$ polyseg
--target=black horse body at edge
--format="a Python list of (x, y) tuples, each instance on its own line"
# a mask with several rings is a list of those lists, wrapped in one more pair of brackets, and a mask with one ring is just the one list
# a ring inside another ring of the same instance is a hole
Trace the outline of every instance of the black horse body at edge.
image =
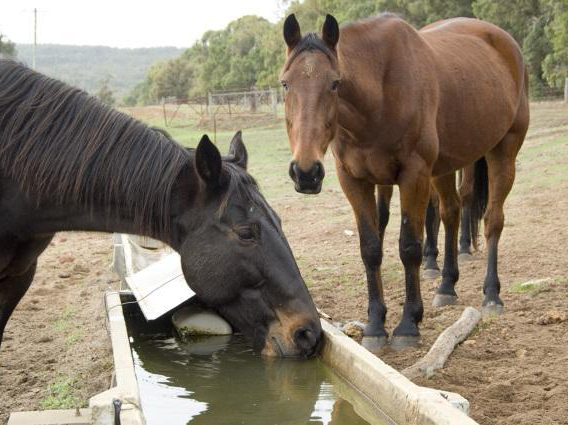
[(198, 297), (251, 339), (255, 348), (266, 355), (307, 357), (316, 353), (321, 341), (321, 328), (317, 312), (281, 228), (280, 220), (261, 194), (255, 181), (246, 171), (247, 154), (239, 131), (232, 140), (229, 156), (223, 160), (217, 149), (205, 135), (195, 150), (186, 150), (161, 133), (126, 115), (106, 106), (84, 92), (31, 70), (13, 61), (0, 60), (0, 342), (9, 317), (31, 284), (36, 270), (37, 258), (47, 247), (55, 232), (76, 230), (131, 233), (149, 236), (167, 243), (180, 253), (183, 273)]

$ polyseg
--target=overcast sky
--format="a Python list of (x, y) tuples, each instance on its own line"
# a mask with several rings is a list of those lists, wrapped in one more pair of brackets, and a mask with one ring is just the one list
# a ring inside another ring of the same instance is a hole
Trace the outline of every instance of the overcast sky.
[(188, 47), (206, 31), (212, 29), (216, 30), (224, 28), (229, 22), (243, 15), (252, 14), (265, 17), (274, 23), (282, 13), (279, 0), (156, 0), (152, 1), (114, 0), (98, 0), (94, 1), (74, 0), (19, 0), (15, 1), (2, 1), (0, 8), (0, 32), (16, 43), (33, 43), (33, 9), (38, 8), (38, 43), (48, 43), (82, 45), (102, 45), (116, 47), (142, 47), (169, 46)]

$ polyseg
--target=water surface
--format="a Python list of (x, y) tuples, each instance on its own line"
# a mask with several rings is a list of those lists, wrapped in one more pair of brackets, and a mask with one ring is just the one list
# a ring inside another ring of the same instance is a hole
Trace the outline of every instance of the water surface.
[[(127, 320), (140, 391), (143, 411), (149, 425), (205, 424), (210, 425), (338, 425), (391, 424), (390, 420), (382, 420), (380, 411), (354, 394), (354, 390), (319, 360), (268, 359), (255, 353), (244, 339), (240, 336), (203, 338), (187, 343), (182, 343), (167, 330), (159, 329), (139, 328), (141, 320)], [(345, 398), (349, 399), (367, 420), (363, 419)]]

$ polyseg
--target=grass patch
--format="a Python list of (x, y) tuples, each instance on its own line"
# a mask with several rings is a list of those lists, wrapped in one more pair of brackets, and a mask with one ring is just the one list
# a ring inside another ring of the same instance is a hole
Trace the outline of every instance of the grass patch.
[(72, 409), (77, 407), (81, 407), (80, 404), (79, 397), (77, 396), (76, 381), (69, 377), (61, 377), (54, 383), (48, 386), (47, 390), (49, 394), (42, 403), (43, 409)]
[(59, 319), (61, 320), (56, 321), (54, 325), (54, 329), (59, 332), (65, 331), (70, 328), (70, 323), (68, 320), (64, 319)]
[(516, 294), (528, 294), (535, 295), (539, 293), (541, 288), (542, 284), (537, 283), (531, 284), (517, 283), (510, 288), (509, 291)]
[(482, 319), (479, 323), (474, 329), (471, 334), (470, 337), (475, 337), (481, 333), (482, 332), (488, 329), (496, 319), (497, 318), (492, 316)]
[(83, 332), (81, 330), (77, 329), (69, 334), (66, 339), (67, 343), (71, 345), (75, 344), (83, 340), (84, 336)]

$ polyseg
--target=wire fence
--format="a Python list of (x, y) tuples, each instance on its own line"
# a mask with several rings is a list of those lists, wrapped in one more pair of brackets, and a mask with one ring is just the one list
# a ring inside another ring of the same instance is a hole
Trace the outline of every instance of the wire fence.
[(535, 101), (552, 100), (563, 100), (568, 103), (568, 78), (566, 78), (564, 87), (552, 87), (546, 84), (542, 83), (534, 83), (529, 85), (530, 99)]
[[(230, 119), (237, 121), (234, 125), (241, 125), (245, 123), (265, 122), (269, 119), (281, 119), (283, 110), (284, 94), (282, 89), (270, 88), (266, 89), (237, 89), (222, 91), (211, 91), (206, 96), (187, 99), (165, 98), (162, 102), (162, 113), (165, 127), (174, 127), (195, 126), (208, 128), (216, 132), (219, 125), (223, 128)], [(568, 77), (566, 79), (564, 88), (552, 87), (544, 83), (532, 83), (529, 88), (531, 101), (563, 100), (568, 103)]]

